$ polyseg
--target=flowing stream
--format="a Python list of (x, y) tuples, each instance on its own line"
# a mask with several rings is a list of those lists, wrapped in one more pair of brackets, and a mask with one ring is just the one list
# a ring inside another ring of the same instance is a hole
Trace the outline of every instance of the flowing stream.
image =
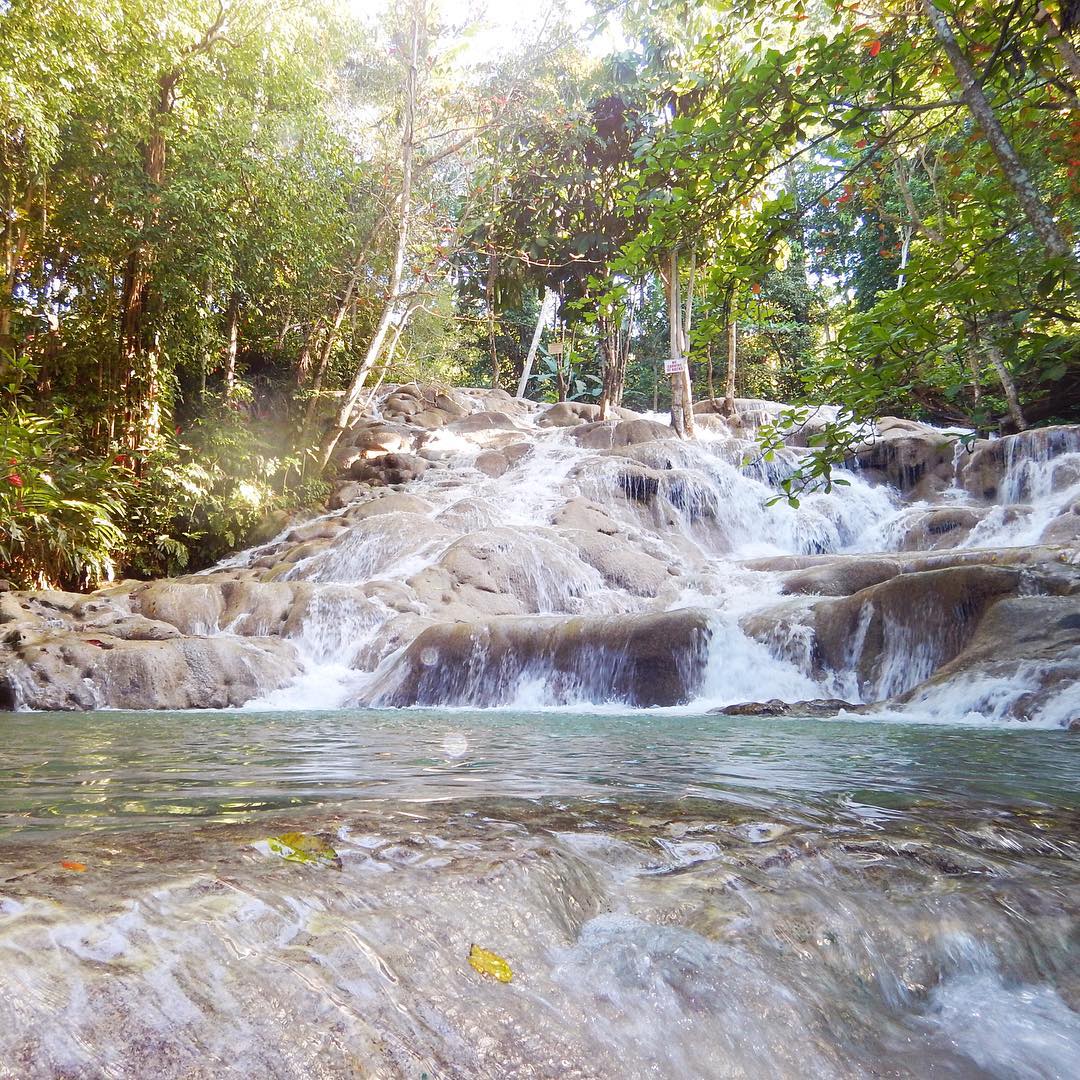
[[(1067, 1078), (1080, 1055), (1080, 971), (1075, 940), (1080, 891), (1080, 744), (1069, 733), (671, 714), (429, 711), (21, 715), (6, 727), (0, 793), (0, 1077), (848, 1077)], [(323, 837), (339, 864), (287, 862), (267, 846), (268, 838), (298, 831)], [(514, 975), (504, 984), (469, 967), (472, 943), (503, 956)]]
[[(402, 704), (395, 698), (412, 629), (398, 650), (383, 645), (398, 612), (376, 597), (357, 600), (353, 588), (367, 582), (422, 594), (426, 576), (440, 573), (462, 548), (491, 569), (479, 588), (512, 601), (494, 613), (550, 616), (613, 615), (701, 609), (709, 618), (709, 657), (691, 691), (689, 708), (698, 711), (766, 698), (794, 701), (829, 697), (869, 703), (907, 692), (932, 674), (942, 661), (940, 643), (920, 625), (885, 633), (878, 677), (868, 682), (854, 673), (862, 643), (855, 634), (843, 664), (815, 670), (810, 619), (785, 607), (778, 576), (761, 563), (782, 556), (874, 556), (928, 550), (935, 538), (934, 514), (969, 514), (972, 519), (943, 545), (958, 557), (1037, 544), (1050, 523), (1064, 520), (1080, 501), (1080, 428), (1032, 447), (1009, 443), (999, 492), (990, 505), (980, 504), (959, 485), (969, 455), (956, 443), (951, 486), (930, 498), (906, 498), (887, 484), (874, 483), (858, 471), (837, 469), (838, 487), (804, 496), (798, 509), (776, 502), (777, 481), (794, 467), (799, 451), (780, 450), (773, 461), (765, 461), (755, 440), (706, 429), (695, 443), (652, 442), (633, 448), (630, 475), (627, 458), (580, 446), (564, 428), (545, 429), (525, 424), (531, 449), (501, 476), (489, 477), (475, 467), (484, 447), (452, 432), (435, 431), (424, 445), (442, 465), (408, 486), (427, 508), (423, 513), (394, 511), (350, 523), (349, 506), (324, 520), (349, 524), (329, 545), (289, 565), (283, 579), (314, 584), (313, 598), (292, 636), (305, 668), (298, 680), (252, 701), (250, 708), (333, 708), (361, 704)], [(453, 663), (430, 696), (435, 703), (531, 708), (610, 705), (610, 679), (597, 677), (610, 659), (582, 649), (571, 678), (556, 679), (544, 658), (505, 675), (505, 685), (493, 695), (491, 665), (477, 664), (478, 685), (463, 684)], [(1022, 668), (1002, 678), (959, 680), (929, 693), (909, 710), (909, 718), (950, 723), (1012, 720), (1032, 683)], [(622, 575), (579, 547), (570, 510), (581, 505), (602, 514), (625, 543), (611, 563), (629, 553), (677, 573), (654, 588), (635, 588), (633, 562)], [(1080, 687), (1072, 685), (1022, 715), (1024, 722), (1054, 729), (1080, 715)], [(746, 619), (780, 611), (780, 634), (767, 642), (745, 630)], [(437, 647), (420, 660), (436, 674), (443, 668)], [(453, 613), (457, 619), (483, 619), (483, 609)], [(238, 567), (256, 560), (262, 548), (236, 558)]]

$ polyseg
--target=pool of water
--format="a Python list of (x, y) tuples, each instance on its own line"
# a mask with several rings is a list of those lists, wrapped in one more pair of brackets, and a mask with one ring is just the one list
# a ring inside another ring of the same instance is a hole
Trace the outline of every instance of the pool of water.
[[(1065, 732), (662, 714), (421, 712), (15, 714), (0, 719), (0, 1077), (955, 1077), (1050, 1078), (1075, 1076), (1080, 1042), (1080, 738)], [(505, 984), (469, 966), (473, 943), (504, 957), (514, 976)], [(271, 838), (294, 833), (317, 838), (319, 859), (284, 859)]]
[(946, 802), (956, 810), (993, 808), (993, 804), (1080, 807), (1080, 738), (1065, 732), (950, 728), (879, 723), (675, 715), (659, 713), (483, 712), (416, 710), (394, 711), (13, 714), (2, 718), (4, 751), (0, 759), (0, 832), (175, 826), (200, 821), (248, 821), (264, 810), (347, 800), (423, 800), (467, 797), (675, 799), (690, 796), (756, 807), (785, 806), (818, 819), (836, 815), (872, 818), (915, 813), (925, 800)]

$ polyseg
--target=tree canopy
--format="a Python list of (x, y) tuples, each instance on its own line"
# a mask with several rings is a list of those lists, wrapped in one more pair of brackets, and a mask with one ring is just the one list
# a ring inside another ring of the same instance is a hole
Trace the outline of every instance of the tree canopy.
[[(559, 10), (490, 56), (470, 52), (471, 28), (431, 0), (344, 9), (325, 0), (70, 0), (66, 4), (5, 0), (0, 3), (0, 434), (0, 563), (19, 584), (78, 584), (199, 567), (243, 542), (271, 512), (320, 502), (341, 430), (380, 380), (494, 384), (550, 400), (572, 397), (671, 412), (681, 435), (693, 436), (694, 399), (730, 413), (739, 397), (767, 396), (800, 408), (831, 401), (841, 418), (816, 436), (817, 452), (788, 490), (828, 481), (858, 422), (886, 412), (993, 432), (1080, 418), (1077, 227), (1080, 223), (1080, 73), (1074, 5), (909, 0), (879, 3), (640, 0), (597, 7), (585, 22)], [(682, 374), (663, 374), (669, 356), (687, 358)], [(539, 360), (524, 371), (539, 318)]]

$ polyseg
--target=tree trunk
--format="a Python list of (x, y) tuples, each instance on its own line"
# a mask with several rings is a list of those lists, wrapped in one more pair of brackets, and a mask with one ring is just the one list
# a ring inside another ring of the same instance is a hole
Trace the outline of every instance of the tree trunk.
[(148, 185), (149, 209), (138, 225), (139, 237), (127, 256), (120, 297), (119, 358), (121, 383), (125, 394), (123, 433), (127, 445), (134, 450), (157, 435), (160, 424), (160, 408), (159, 361), (156, 336), (147, 324), (147, 317), (155, 305), (152, 287), (153, 248), (146, 242), (146, 234), (158, 221), (160, 209), (159, 190), (164, 178), (166, 161), (165, 119), (173, 109), (180, 70), (176, 68), (160, 77), (151, 134), (142, 146), (143, 173)]
[(160, 428), (161, 400), (160, 359), (156, 336), (146, 324), (158, 301), (152, 290), (155, 251), (147, 241), (148, 233), (160, 218), (160, 189), (164, 179), (167, 153), (164, 123), (175, 107), (177, 88), (183, 73), (183, 63), (193, 56), (210, 51), (223, 37), (228, 11), (222, 3), (215, 19), (196, 43), (185, 50), (181, 59), (158, 79), (158, 94), (153, 110), (151, 133), (142, 146), (143, 172), (148, 188), (148, 209), (138, 225), (138, 237), (126, 260), (121, 290), (118, 350), (121, 383), (125, 394), (124, 434), (128, 446), (136, 448), (155, 436)]
[(724, 415), (729, 417), (735, 415), (737, 344), (737, 323), (730, 310), (726, 329), (727, 359), (725, 386)]
[(981, 384), (980, 386), (981, 375), (977, 350), (973, 346), (965, 349), (966, 356), (971, 377), (971, 383), (973, 400), (976, 405), (980, 404), (981, 396)]
[(500, 389), (500, 368), (497, 345), (496, 292), (498, 265), (498, 257), (493, 250), (489, 256), (489, 263), (485, 290), (488, 318), (489, 355), (491, 364), (492, 378), (492, 389)]
[(960, 84), (962, 97), (986, 137), (1006, 179), (1033, 230), (1043, 244), (1048, 256), (1053, 258), (1072, 259), (1072, 250), (1059, 229), (1051, 213), (1042, 200), (1027, 170), (1000, 124), (978, 80), (977, 74), (956, 40), (948, 20), (931, 0), (923, 0), (925, 11)]
[(224, 367), (224, 378), (226, 398), (232, 398), (235, 387), (235, 377), (239, 335), (239, 319), (241, 303), (239, 294), (235, 289), (230, 295), (227, 312), (226, 341), (226, 349)]
[(370, 408), (376, 400), (377, 394), (389, 371), (395, 356), (403, 332), (415, 309), (411, 304), (395, 328), (389, 344), (385, 350), (385, 354), (376, 383), (367, 394), (366, 407)]
[(670, 376), (671, 384), (671, 425), (680, 438), (692, 437), (694, 433), (693, 407), (689, 376), (687, 354), (689, 320), (692, 315), (692, 297), (694, 284), (695, 264), (692, 256), (689, 293), (684, 316), (680, 293), (678, 250), (671, 250), (665, 280), (668, 302), (670, 355), (673, 361), (682, 360), (681, 369)]
[(1022, 411), (1017, 390), (1000, 348), (994, 339), (992, 330), (984, 335), (980, 330), (977, 324), (973, 322), (969, 326), (972, 337), (977, 347), (986, 355), (999, 379), (1006, 399), (1009, 413), (1018, 431), (1026, 430), (1027, 423)]
[(516, 396), (520, 399), (525, 397), (528, 382), (531, 376), (536, 353), (546, 324), (546, 320), (555, 301), (555, 294), (549, 289), (545, 289), (533, 336), (518, 387)]
[(629, 333), (622, 319), (602, 315), (598, 320), (603, 358), (602, 389), (599, 403), (601, 420), (609, 419), (612, 409), (621, 406), (624, 391), (629, 349)]
[[(401, 307), (400, 289), (404, 273), (412, 215), (412, 196), (414, 153), (414, 130), (418, 85), (418, 57), (420, 33), (420, 9), (413, 8), (411, 43), (402, 116), (402, 186), (399, 212), (397, 248), (383, 310), (364, 358), (358, 368), (339, 411), (334, 425), (323, 440), (318, 457), (320, 471), (325, 469), (342, 435), (346, 431), (368, 374), (379, 358), (383, 345)], [(401, 315), (402, 322), (408, 319), (408, 308)]]
[(1071, 74), (1075, 79), (1080, 80), (1080, 56), (1067, 38), (1062, 34), (1060, 29), (1050, 13), (1041, 3), (1036, 12), (1036, 23), (1044, 27), (1047, 34), (1053, 42)]
[(325, 331), (305, 413), (303, 428), (305, 433), (311, 430), (318, 408), (319, 397), (340, 328), (353, 302), (354, 291), (361, 271), (359, 259), (354, 267), (342, 296), (339, 299), (332, 319)]

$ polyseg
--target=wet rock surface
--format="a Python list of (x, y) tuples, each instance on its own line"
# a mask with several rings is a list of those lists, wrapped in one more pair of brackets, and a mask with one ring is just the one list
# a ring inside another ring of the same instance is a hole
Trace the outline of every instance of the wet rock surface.
[(712, 709), (710, 713), (718, 715), (756, 717), (829, 717), (844, 713), (864, 712), (868, 707), (837, 699), (815, 699), (803, 701), (787, 702), (780, 699), (772, 699), (764, 702), (748, 702)]
[(703, 680), (710, 632), (707, 612), (692, 609), (661, 613), (601, 618), (506, 618), (470, 623), (440, 624), (429, 627), (418, 636), (381, 681), (376, 681), (359, 705), (431, 705), (451, 700), (479, 707), (506, 705), (520, 699), (523, 687), (538, 671), (545, 674), (544, 698), (552, 704), (617, 702), (634, 707), (667, 706), (685, 703), (695, 695)]

